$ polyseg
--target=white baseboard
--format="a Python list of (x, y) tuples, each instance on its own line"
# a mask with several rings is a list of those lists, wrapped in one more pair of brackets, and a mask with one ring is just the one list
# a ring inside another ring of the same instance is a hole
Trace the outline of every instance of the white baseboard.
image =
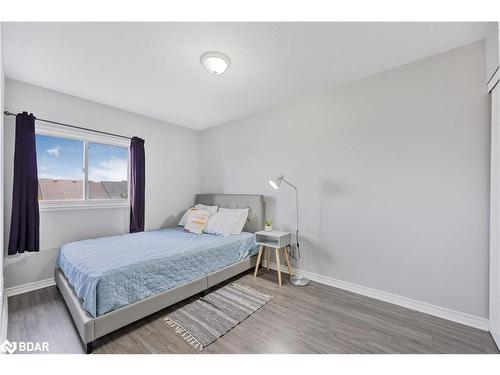
[[(292, 272), (302, 275), (316, 282), (346, 290), (351, 292), (369, 297), (404, 307), (431, 315), (458, 323), (476, 328), (485, 331), (489, 331), (489, 323), (488, 319), (453, 310), (446, 308), (421, 301), (401, 296), (349, 282), (293, 268)], [(280, 267), (282, 272), (289, 273), (285, 265)], [(276, 270), (276, 263), (270, 262), (269, 267)]]
[(491, 336), (492, 336), (495, 343), (498, 349), (500, 349), (500, 335), (496, 334), (491, 331), (490, 332)]
[(49, 278), (51, 279), (47, 279), (39, 281), (29, 283), (5, 289), (5, 293), (6, 297), (8, 297), (40, 289), (54, 285), (55, 285), (55, 281), (54, 278)]
[(2, 299), (3, 297), (2, 311), (0, 317), (1, 317), (0, 326), (0, 343), (3, 343), (7, 338), (8, 317), (8, 300), (7, 296), (4, 292)]

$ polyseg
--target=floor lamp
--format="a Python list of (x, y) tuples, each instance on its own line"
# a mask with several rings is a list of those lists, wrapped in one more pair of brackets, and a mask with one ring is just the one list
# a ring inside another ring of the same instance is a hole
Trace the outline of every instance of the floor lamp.
[[(274, 190), (278, 190), (280, 186), (281, 182), (284, 182), (290, 186), (295, 190), (296, 196), (296, 239), (297, 257), (289, 252), (289, 254), (293, 259), (298, 261), (300, 258), (299, 230), (299, 204), (298, 191), (297, 187), (292, 184), (285, 179), (284, 175), (274, 178), (270, 180), (269, 179), (269, 183)], [(309, 284), (309, 279), (302, 276), (295, 275), (290, 277), (290, 282), (294, 285), (301, 286), (305, 286)]]

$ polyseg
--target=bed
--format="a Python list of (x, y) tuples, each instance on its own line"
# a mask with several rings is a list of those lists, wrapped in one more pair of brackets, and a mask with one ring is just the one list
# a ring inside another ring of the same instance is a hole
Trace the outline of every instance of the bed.
[(62, 246), (56, 265), (55, 281), (69, 309), (87, 353), (91, 352), (95, 340), (109, 333), (207, 289), (254, 266), (257, 251), (254, 233), (263, 227), (264, 213), (264, 204), (262, 195), (200, 194), (196, 196), (196, 203), (229, 208), (249, 208), (248, 220), (241, 234), (224, 237), (205, 234), (197, 235), (186, 232), (180, 227), (73, 242)]

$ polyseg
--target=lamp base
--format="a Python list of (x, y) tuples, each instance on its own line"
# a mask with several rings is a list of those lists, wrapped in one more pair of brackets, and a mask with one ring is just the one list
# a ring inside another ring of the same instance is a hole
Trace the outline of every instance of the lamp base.
[(309, 283), (310, 282), (308, 278), (302, 276), (298, 276), (296, 275), (289, 278), (290, 283), (297, 286), (307, 286)]

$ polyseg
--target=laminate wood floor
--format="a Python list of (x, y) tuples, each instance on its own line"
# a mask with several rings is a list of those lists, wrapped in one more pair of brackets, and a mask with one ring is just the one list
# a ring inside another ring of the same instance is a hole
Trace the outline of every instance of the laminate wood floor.
[[(286, 282), (281, 288), (277, 285), (275, 272), (263, 270), (255, 280), (249, 271), (232, 279), (275, 297), (270, 302), (201, 352), (193, 348), (161, 321), (163, 316), (198, 297), (194, 297), (170, 307), (97, 340), (93, 353), (344, 353), (499, 353), (489, 333), (425, 314), (332, 287), (313, 282), (307, 287), (296, 287)], [(69, 312), (55, 286), (11, 297), (8, 301), (9, 314), (8, 338), (15, 341), (49, 341), (51, 353), (84, 353), (83, 348)]]

